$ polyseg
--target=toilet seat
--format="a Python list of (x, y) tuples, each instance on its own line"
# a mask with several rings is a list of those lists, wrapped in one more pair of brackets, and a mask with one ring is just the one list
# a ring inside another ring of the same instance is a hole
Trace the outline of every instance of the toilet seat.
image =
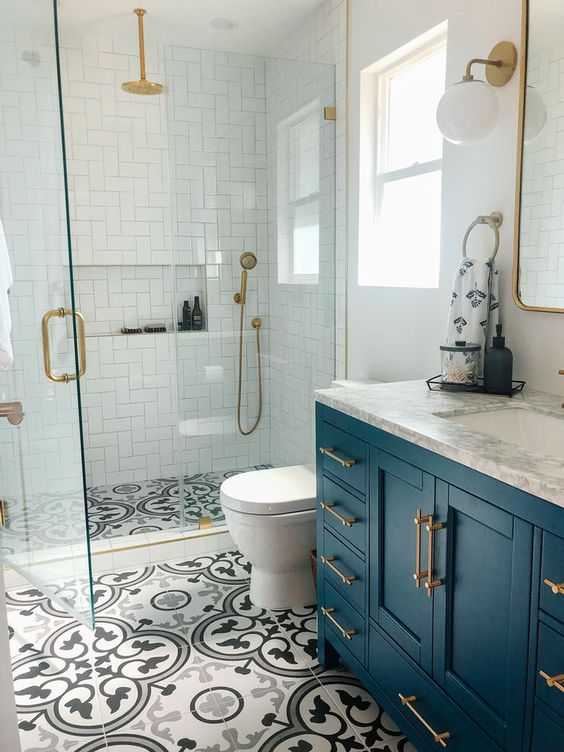
[(220, 497), (222, 506), (230, 510), (248, 514), (261, 515), (280, 515), (295, 512), (314, 510), (316, 502), (316, 476), (314, 466), (305, 465), (253, 471), (234, 476), (224, 481), (221, 486)]

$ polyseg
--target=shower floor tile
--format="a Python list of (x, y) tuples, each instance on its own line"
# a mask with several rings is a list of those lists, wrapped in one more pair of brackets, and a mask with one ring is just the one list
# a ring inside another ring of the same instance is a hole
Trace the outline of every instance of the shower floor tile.
[[(170, 478), (119, 484), (114, 486), (98, 486), (89, 488), (87, 498), (91, 539), (99, 539), (173, 529), (177, 530), (180, 524), (179, 503), (180, 488), (178, 480)], [(185, 477), (183, 483), (184, 499), (185, 529), (197, 529), (201, 517), (209, 517), (214, 525), (224, 525), (224, 517), (219, 498), (221, 482), (239, 473), (271, 467), (265, 464), (249, 468), (222, 472), (207, 472)]]
[(98, 620), (94, 631), (73, 620), (32, 586), (7, 592), (10, 641), (23, 752), (240, 752), (415, 752), (413, 747), (348, 670), (324, 671), (317, 662), (315, 650), (316, 628), (315, 607), (272, 612), (254, 606), (249, 599), (249, 563), (237, 552), (198, 556), (188, 560), (125, 570), (97, 577), (94, 584)]

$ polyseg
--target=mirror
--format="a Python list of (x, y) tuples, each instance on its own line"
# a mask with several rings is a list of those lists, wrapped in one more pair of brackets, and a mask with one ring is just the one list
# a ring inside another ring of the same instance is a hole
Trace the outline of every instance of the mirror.
[(564, 4), (559, 0), (524, 0), (523, 17), (523, 43), (518, 170), (514, 273), (514, 288), (516, 303), (523, 309), (564, 313), (564, 44)]

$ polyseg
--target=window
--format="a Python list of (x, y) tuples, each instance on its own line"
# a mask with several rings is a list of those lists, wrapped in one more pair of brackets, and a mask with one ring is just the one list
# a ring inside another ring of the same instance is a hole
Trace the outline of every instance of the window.
[(319, 275), (320, 214), (320, 101), (316, 100), (279, 124), (277, 130), (278, 141), (277, 164), (278, 273), (278, 281), (282, 284), (317, 284)]
[(365, 121), (361, 134), (361, 204), (359, 256), (359, 285), (394, 287), (437, 288), (439, 283), (440, 257), (442, 159), (443, 140), (436, 124), (436, 108), (445, 88), (446, 58), (446, 30), (441, 26), (441, 34), (433, 33), (401, 50), (392, 57), (364, 71), (361, 92), (376, 104), (376, 115), (363, 103)]

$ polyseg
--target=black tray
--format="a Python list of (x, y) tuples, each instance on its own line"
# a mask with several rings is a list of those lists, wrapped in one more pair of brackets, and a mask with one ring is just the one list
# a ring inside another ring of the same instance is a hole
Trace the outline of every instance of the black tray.
[[(428, 388), (433, 391), (467, 392), (489, 394), (485, 390), (482, 377), (479, 380), (479, 384), (475, 385), (468, 385), (452, 382), (443, 382), (441, 375), (438, 375), (426, 381)], [(526, 382), (514, 380), (512, 390), (506, 393), (497, 393), (493, 396), (504, 396), (511, 397), (520, 392), (524, 389)]]

